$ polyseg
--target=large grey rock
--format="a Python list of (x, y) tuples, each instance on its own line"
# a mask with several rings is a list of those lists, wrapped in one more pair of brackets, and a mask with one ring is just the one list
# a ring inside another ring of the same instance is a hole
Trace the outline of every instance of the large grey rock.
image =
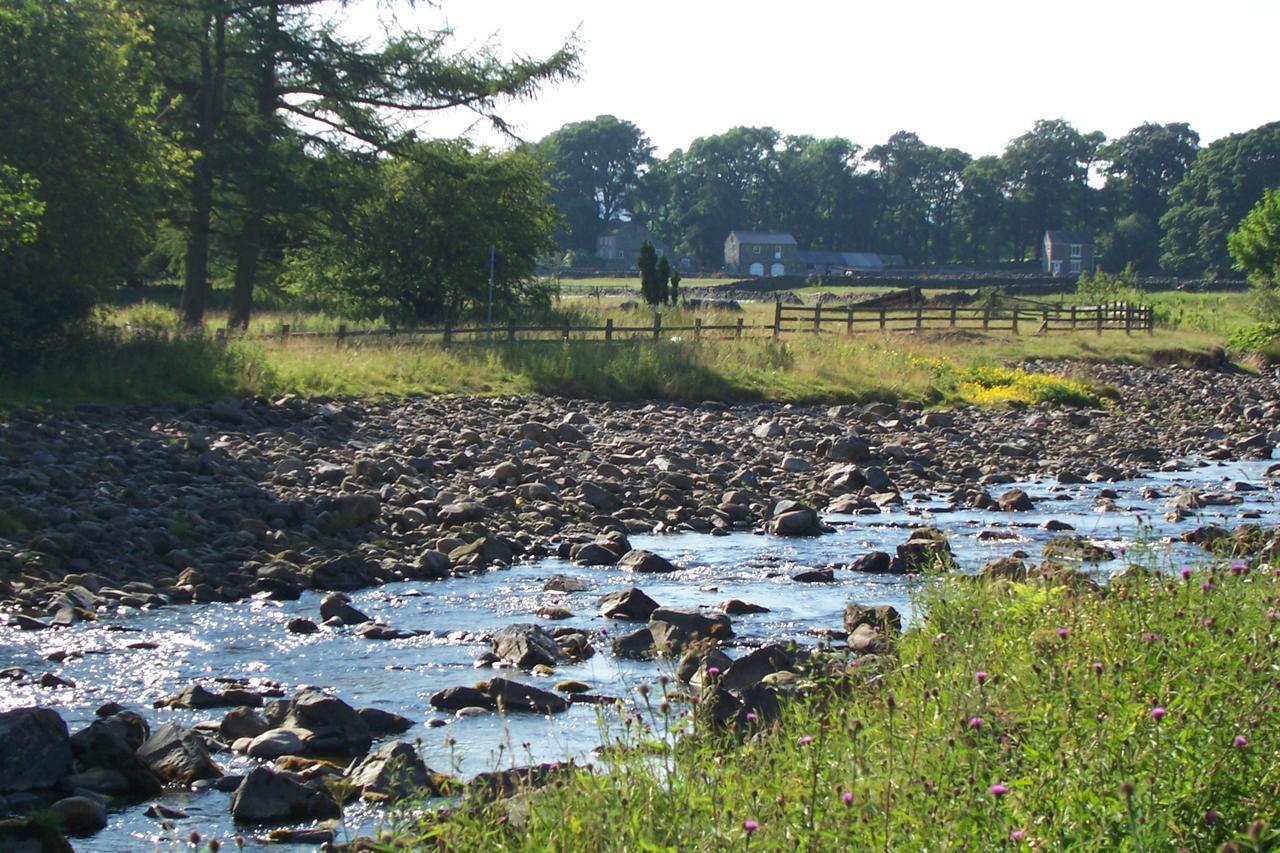
[(878, 628), (883, 632), (889, 632), (896, 633), (901, 631), (901, 615), (895, 608), (889, 605), (866, 605), (856, 602), (850, 602), (846, 604), (843, 618), (843, 622), (846, 632), (853, 633), (859, 626), (866, 625)]
[(257, 767), (245, 776), (231, 798), (230, 811), (236, 822), (250, 824), (271, 824), (337, 818), (341, 816), (341, 807), (319, 781), (307, 784), (297, 774), (275, 771), (265, 767)]
[(243, 737), (254, 738), (270, 729), (270, 724), (254, 709), (243, 707), (232, 709), (219, 724), (219, 737), (226, 742), (232, 742)]
[(494, 634), (491, 641), (494, 652), (501, 658), (523, 669), (529, 669), (540, 664), (554, 667), (560, 655), (559, 647), (553, 636), (540, 626), (529, 623), (520, 623), (507, 626)]
[(490, 709), (496, 707), (494, 700), (488, 693), (476, 687), (461, 685), (444, 688), (431, 696), (428, 702), (436, 709), (446, 711), (457, 711), (464, 708), (475, 707)]
[(732, 662), (727, 669), (722, 669), (719, 685), (730, 692), (738, 692), (759, 683), (767, 676), (775, 672), (793, 671), (796, 665), (796, 655), (784, 646), (777, 644), (772, 644), (754, 650)]
[(934, 527), (924, 527), (914, 531), (906, 542), (897, 547), (897, 559), (904, 571), (915, 572), (949, 571), (956, 568), (956, 562), (946, 534)]
[(534, 686), (501, 678), (495, 678), (480, 686), (490, 697), (499, 709), (509, 711), (530, 711), (543, 714), (563, 712), (568, 709), (569, 703), (563, 696)]
[(601, 615), (610, 618), (633, 620), (647, 620), (659, 604), (641, 590), (635, 587), (625, 589), (613, 592), (601, 597), (599, 602)]
[(320, 607), (320, 616), (323, 621), (336, 620), (343, 625), (348, 626), (358, 625), (371, 621), (370, 617), (353, 607), (347, 597), (341, 593), (335, 593), (323, 598)]
[(196, 733), (170, 721), (160, 727), (138, 750), (137, 755), (144, 762), (163, 780), (169, 783), (186, 784), (203, 779), (216, 778), (223, 775), (222, 770), (213, 762), (204, 743)]
[[(110, 771), (124, 783), (124, 790), (116, 793), (122, 796), (144, 798), (160, 794), (163, 781), (154, 770), (136, 754), (145, 739), (135, 744), (129, 740), (123, 726), (115, 725), (108, 719), (95, 721), (71, 737), (71, 745), (77, 769), (83, 774), (98, 770)], [(93, 787), (90, 783), (80, 787)]]
[(605, 488), (591, 481), (584, 481), (579, 486), (584, 501), (599, 511), (607, 513), (617, 511), (622, 505), (622, 501), (615, 495)]
[(364, 755), (372, 744), (372, 735), (367, 725), (354, 708), (341, 700), (317, 690), (308, 688), (301, 691), (292, 699), (281, 727), (300, 731), (308, 755)]
[(733, 637), (730, 618), (722, 613), (706, 613), (696, 610), (672, 608), (659, 608), (650, 615), (649, 630), (652, 635), (654, 648), (661, 654), (678, 654), (688, 645), (698, 641), (710, 639), (724, 640)]
[(73, 796), (56, 801), (49, 807), (49, 811), (58, 821), (63, 830), (70, 836), (87, 836), (95, 834), (106, 826), (108, 821), (106, 808), (98, 800), (84, 796)]
[(441, 793), (437, 775), (431, 771), (413, 746), (405, 741), (395, 741), (384, 744), (355, 765), (349, 774), (349, 780), (359, 791), (362, 798), (380, 801), (396, 801), (406, 797), (423, 795), (436, 796)]
[(643, 549), (633, 549), (624, 555), (617, 563), (618, 567), (639, 573), (669, 573), (678, 571), (679, 567), (659, 555)]
[(288, 755), (303, 755), (307, 750), (306, 745), (299, 733), (289, 729), (280, 728), (268, 730), (253, 737), (245, 752), (251, 757), (267, 759), (273, 759)]
[(0, 793), (37, 790), (52, 787), (71, 772), (73, 757), (69, 734), (65, 723), (57, 712), (46, 708), (20, 708), (0, 714)]

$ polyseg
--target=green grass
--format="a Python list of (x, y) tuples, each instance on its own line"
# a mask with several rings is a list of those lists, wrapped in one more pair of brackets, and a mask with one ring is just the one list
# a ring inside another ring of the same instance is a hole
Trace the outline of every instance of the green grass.
[(673, 683), (654, 683), (637, 703), (648, 730), (633, 722), (606, 745), (607, 770), (572, 774), (549, 787), (496, 804), (466, 799), (447, 812), (405, 811), (391, 828), (404, 847), (506, 850), (996, 850), (1000, 849), (1155, 850), (1273, 849), (1280, 837), (1280, 726), (1275, 725), (1280, 689), (1275, 667), (1280, 582), (1265, 563), (1239, 574), (1217, 567), (1194, 572), (1189, 580), (1136, 578), (1113, 582), (1107, 595), (1038, 578), (1027, 584), (942, 577), (917, 590), (924, 621), (899, 639), (895, 655), (874, 663), (844, 662), (837, 654), (816, 669), (801, 695), (785, 702), (777, 726), (723, 731), (708, 725), (705, 708), (695, 703), (689, 717)]

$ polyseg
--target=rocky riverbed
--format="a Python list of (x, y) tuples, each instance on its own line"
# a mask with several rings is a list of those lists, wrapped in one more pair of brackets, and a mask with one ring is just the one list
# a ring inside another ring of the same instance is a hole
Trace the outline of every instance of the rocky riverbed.
[[(1007, 520), (1022, 515), (1041, 537), (1070, 532), (1053, 514), (1067, 490), (1087, 490), (1087, 511), (1126, 509), (1112, 484), (1153, 471), (1185, 469), (1184, 459), (1266, 459), (1280, 438), (1280, 379), (1275, 375), (1109, 366), (1088, 369), (1118, 400), (1102, 409), (1034, 408), (926, 412), (911, 402), (825, 407), (586, 403), (553, 399), (260, 400), (175, 407), (83, 408), (60, 414), (11, 414), (0, 420), (0, 592), (13, 636), (118, 637), (132, 654), (175, 654), (172, 631), (129, 636), (194, 602), (234, 615), (239, 600), (279, 621), (244, 629), (298, 638), (340, 636), (403, 650), (441, 642), (472, 643), (463, 664), (498, 668), (478, 683), (440, 682), (425, 696), (441, 723), (502, 708), (541, 717), (618, 698), (598, 691), (597, 650), (614, 666), (665, 653), (682, 681), (701, 686), (709, 669), (737, 670), (721, 706), (725, 718), (769, 712), (765, 679), (800, 666), (791, 642), (801, 619), (785, 597), (808, 601), (824, 623), (803, 625), (866, 655), (878, 654), (893, 613), (842, 607), (853, 596), (873, 605), (891, 603), (854, 580), (952, 566), (954, 551), (933, 525), (942, 517), (1003, 520), (1008, 531), (982, 531), (1011, 552), (1031, 540)], [(438, 791), (511, 783), (490, 775), (446, 778), (392, 742), (374, 743), (424, 722), (313, 690), (296, 670), (200, 680), (195, 665), (136, 695), (85, 696), (66, 677), (0, 660), (0, 676), (52, 708), (65, 696), (82, 728), (72, 736), (62, 716), (15, 708), (0, 716), (0, 742), (35, 744), (0, 761), (0, 806), (15, 812), (59, 794), (74, 826), (98, 825), (104, 800), (145, 801), (163, 786), (235, 789), (228, 810), (243, 825), (331, 818), (333, 760), (375, 800), (397, 773)], [(492, 568), (533, 561), (566, 569), (532, 583), (565, 599), (469, 614), (455, 625), (398, 617), (367, 589), (393, 583), (401, 603), (423, 583), (455, 577), (441, 589), (483, 582)], [(775, 561), (728, 548), (700, 587), (724, 599), (714, 611), (667, 578), (697, 571), (698, 557), (753, 531), (802, 538), (832, 531), (833, 517), (894, 520), (855, 540), (833, 534), (840, 560)], [(1268, 515), (1270, 503), (1249, 502), (1256, 485), (1208, 480), (1143, 486), (1140, 510), (1179, 523), (1216, 508), (1255, 518)], [(74, 643), (21, 641), (0, 648), (55, 663), (86, 657)], [(1090, 561), (1109, 557), (1107, 543), (1068, 538), (1043, 543), (1045, 555)], [(596, 617), (635, 623), (608, 633), (565, 622), (588, 599)], [(821, 594), (772, 598), (766, 582), (776, 573)], [(751, 625), (749, 650), (717, 651), (743, 628)], [(685, 559), (666, 552), (654, 534), (678, 533)], [(163, 706), (164, 723), (134, 711), (140, 699)], [(539, 673), (573, 683), (534, 686)], [(520, 772), (545, 776), (551, 765), (543, 761)], [(788, 617), (768, 623), (766, 603)], [(28, 779), (34, 766), (58, 778)]]

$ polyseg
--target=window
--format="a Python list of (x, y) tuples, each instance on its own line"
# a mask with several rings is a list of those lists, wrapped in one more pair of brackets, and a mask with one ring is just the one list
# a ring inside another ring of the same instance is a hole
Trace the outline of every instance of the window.
[(781, 259), (782, 255), (782, 247), (777, 245), (774, 249), (774, 259)]
[(1082, 244), (1071, 244), (1070, 249), (1070, 258), (1082, 258)]
[(1082, 264), (1080, 258), (1074, 258), (1070, 261), (1069, 268), (1070, 273), (1077, 274), (1081, 272)]
[(761, 255), (761, 248), (758, 244), (752, 247), (754, 255)]

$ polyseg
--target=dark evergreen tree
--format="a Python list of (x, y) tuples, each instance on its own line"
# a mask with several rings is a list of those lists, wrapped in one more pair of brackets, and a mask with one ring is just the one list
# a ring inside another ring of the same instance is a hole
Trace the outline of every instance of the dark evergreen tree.
[(651, 242), (645, 241), (639, 250), (636, 259), (636, 265), (640, 272), (642, 295), (648, 305), (655, 306), (661, 304), (665, 299), (665, 287), (660, 292), (658, 282), (658, 260), (656, 251)]

